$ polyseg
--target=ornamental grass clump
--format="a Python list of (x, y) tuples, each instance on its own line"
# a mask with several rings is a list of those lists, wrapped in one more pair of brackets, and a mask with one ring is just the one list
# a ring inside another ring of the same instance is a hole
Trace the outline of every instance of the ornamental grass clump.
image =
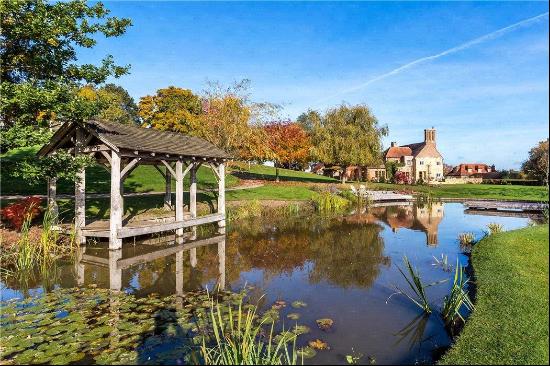
[(503, 225), (496, 223), (489, 223), (487, 226), (488, 231), (488, 235), (491, 235), (500, 233), (504, 230)]
[[(258, 320), (256, 307), (249, 307), (245, 310), (241, 301), (236, 310), (229, 307), (226, 314), (217, 303), (212, 300), (210, 315), (214, 337), (212, 344), (208, 344), (204, 337), (200, 352), (203, 362), (207, 365), (296, 365), (298, 359), (296, 349), (296, 335), (291, 332), (283, 332), (283, 336), (274, 337), (274, 322)], [(269, 334), (265, 334), (265, 326), (269, 326)]]

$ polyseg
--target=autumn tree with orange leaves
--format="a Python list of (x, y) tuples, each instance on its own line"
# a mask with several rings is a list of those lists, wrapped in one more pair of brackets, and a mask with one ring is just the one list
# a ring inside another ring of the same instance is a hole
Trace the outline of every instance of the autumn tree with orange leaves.
[(291, 122), (274, 122), (265, 126), (264, 128), (268, 137), (268, 146), (273, 152), (275, 157), (276, 177), (276, 181), (279, 181), (279, 168), (283, 165), (303, 165), (307, 163), (309, 159), (311, 146), (310, 138), (301, 125)]

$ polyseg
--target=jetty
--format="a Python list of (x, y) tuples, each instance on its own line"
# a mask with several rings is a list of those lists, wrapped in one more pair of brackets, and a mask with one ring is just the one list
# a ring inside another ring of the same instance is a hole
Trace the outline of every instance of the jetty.
[(548, 203), (539, 202), (521, 201), (507, 201), (485, 200), (470, 200), (463, 203), (469, 210), (482, 211), (480, 210), (491, 211), (520, 212), (541, 212), (548, 207)]

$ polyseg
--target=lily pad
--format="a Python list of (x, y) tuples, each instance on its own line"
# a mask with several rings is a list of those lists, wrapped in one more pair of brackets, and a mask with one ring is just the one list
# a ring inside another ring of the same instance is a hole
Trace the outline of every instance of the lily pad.
[(298, 313), (291, 313), (287, 315), (287, 318), (292, 320), (296, 320), (300, 319), (301, 315)]
[(305, 334), (310, 333), (311, 329), (307, 326), (303, 325), (296, 325), (292, 330), (293, 333), (297, 335)]
[(327, 343), (319, 339), (318, 339), (308, 342), (309, 346), (314, 349), (317, 350), (329, 350), (330, 348)]
[(306, 303), (302, 301), (293, 301), (291, 305), (293, 308), (298, 309), (307, 307), (307, 303)]
[(328, 318), (325, 318), (321, 319), (315, 320), (320, 330), (326, 331), (332, 328), (334, 322), (332, 319)]

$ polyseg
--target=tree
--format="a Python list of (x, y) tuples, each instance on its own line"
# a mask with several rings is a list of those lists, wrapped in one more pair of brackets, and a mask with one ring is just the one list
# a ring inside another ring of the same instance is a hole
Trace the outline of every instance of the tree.
[[(312, 135), (312, 155), (320, 162), (342, 165), (344, 173), (348, 165), (360, 165), (367, 166), (380, 164), (382, 151), (381, 137), (386, 136), (388, 131), (386, 126), (379, 126), (378, 121), (367, 106), (363, 105), (351, 106), (344, 104), (338, 107), (331, 109), (319, 118), (310, 112), (309, 119), (313, 122)], [(342, 181), (345, 182), (345, 175), (342, 173)]]
[(268, 145), (273, 152), (275, 157), (276, 177), (276, 181), (279, 181), (279, 167), (283, 164), (305, 164), (308, 160), (311, 147), (310, 138), (303, 128), (297, 123), (274, 122), (264, 127), (268, 140)]
[(200, 116), (200, 127), (196, 135), (203, 138), (240, 159), (249, 161), (256, 160), (263, 161), (273, 158), (273, 153), (267, 144), (268, 139), (265, 130), (261, 127), (266, 119), (273, 118), (276, 114), (278, 107), (269, 103), (255, 103), (250, 101), (248, 91), (250, 81), (246, 79), (224, 88), (219, 82), (209, 82), (208, 87), (203, 94), (203, 101), (204, 105), (203, 112)]
[(307, 112), (301, 114), (297, 119), (297, 123), (308, 133), (312, 133), (314, 128), (314, 126), (319, 125), (321, 120), (321, 115), (316, 111), (312, 110), (308, 110)]
[(79, 97), (79, 91), (82, 86), (88, 84), (98, 85), (104, 82), (109, 76), (118, 77), (128, 72), (129, 66), (117, 66), (111, 56), (106, 56), (99, 65), (77, 63), (76, 48), (92, 48), (97, 44), (96, 36), (100, 34), (106, 37), (117, 37), (123, 34), (131, 23), (129, 19), (113, 17), (109, 17), (109, 11), (99, 2), (91, 5), (84, 1), (75, 0), (63, 2), (51, 2), (43, 0), (17, 1), (0, 1), (1, 24), (0, 55), (2, 61), (0, 94), (1, 128), (3, 136), (9, 129), (35, 128), (41, 131), (59, 122), (88, 118), (90, 113), (96, 112), (95, 106), (88, 106), (88, 101)]
[(146, 96), (141, 98), (138, 106), (139, 110), (139, 115), (144, 125), (161, 130), (168, 130), (193, 135), (198, 135), (201, 128), (198, 117), (202, 112), (202, 105), (200, 97), (194, 94), (191, 90), (170, 86), (170, 87), (157, 90), (156, 96)]
[(113, 84), (106, 84), (97, 90), (102, 109), (101, 110), (98, 117), (103, 120), (113, 122), (125, 124), (139, 124), (140, 122), (138, 112), (138, 107), (133, 99), (123, 87)]
[(543, 183), (543, 184), (548, 185), (549, 179), (549, 138), (544, 141), (540, 141), (537, 146), (533, 147), (529, 152), (529, 156), (527, 160), (523, 163), (522, 167), (522, 171), (528, 176), (533, 179), (536, 179)]

